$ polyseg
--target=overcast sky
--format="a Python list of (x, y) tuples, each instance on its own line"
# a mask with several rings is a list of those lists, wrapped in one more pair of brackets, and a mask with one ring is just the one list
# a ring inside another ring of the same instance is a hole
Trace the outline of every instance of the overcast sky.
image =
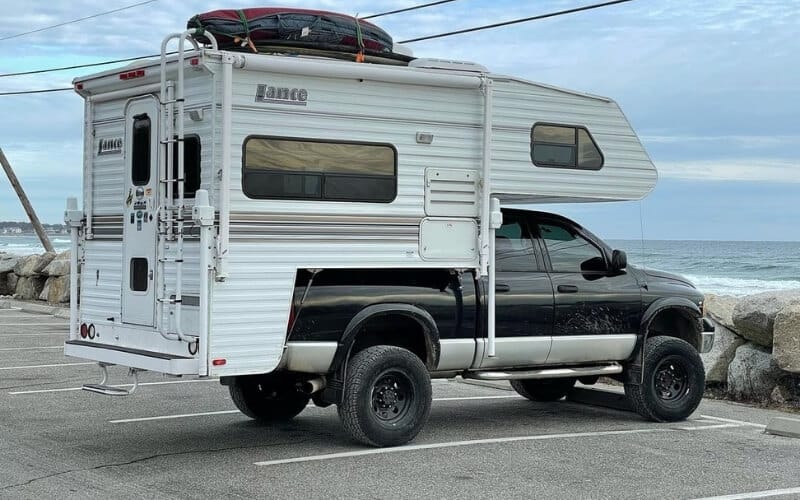
[[(796, 1), (676, 1), (638, 0), (602, 9), (496, 29), (411, 44), (415, 55), (479, 61), (496, 72), (615, 98), (629, 118), (659, 170), (660, 180), (654, 192), (642, 202), (556, 207), (606, 238), (640, 238), (667, 239), (800, 240), (800, 66), (796, 63), (800, 41), (800, 3)], [(13, 165), (42, 220), (60, 223), (65, 197), (80, 194), (83, 101), (71, 91), (44, 95), (0, 96), (0, 146)], [(0, 74), (157, 53), (163, 35), (181, 30), (192, 15), (214, 9), (243, 7), (232, 2), (185, 0), (181, 2), (159, 0), (128, 10), (1, 42)], [(462, 0), (430, 8), (379, 18), (374, 21), (398, 40), (523, 17), (588, 4), (593, 0), (554, 1)], [(138, 0), (27, 0), (23, 9), (6, 8), (0, 20), (0, 38), (132, 4)], [(364, 15), (419, 4), (424, 0), (282, 1), (278, 3)], [(87, 73), (87, 69), (21, 77), (0, 77), (0, 92), (69, 86), (73, 77)], [(5, 178), (0, 176), (0, 220), (24, 220), (25, 215)]]

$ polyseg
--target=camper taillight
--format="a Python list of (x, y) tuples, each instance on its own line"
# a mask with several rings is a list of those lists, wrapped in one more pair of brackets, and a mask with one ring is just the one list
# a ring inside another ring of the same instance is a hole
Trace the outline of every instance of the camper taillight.
[(119, 80), (126, 80), (143, 77), (145, 76), (145, 69), (139, 69), (134, 71), (124, 72), (119, 74)]
[(82, 323), (80, 326), (80, 334), (81, 338), (86, 338), (88, 334), (88, 326), (86, 323)]

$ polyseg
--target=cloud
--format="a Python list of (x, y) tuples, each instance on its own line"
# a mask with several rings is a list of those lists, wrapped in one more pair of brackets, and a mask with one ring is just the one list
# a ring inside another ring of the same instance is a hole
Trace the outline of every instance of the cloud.
[(659, 161), (655, 163), (661, 178), (667, 178), (710, 181), (742, 181), (788, 183), (800, 183), (800, 160), (772, 160), (760, 158), (753, 159), (738, 159), (671, 161)]

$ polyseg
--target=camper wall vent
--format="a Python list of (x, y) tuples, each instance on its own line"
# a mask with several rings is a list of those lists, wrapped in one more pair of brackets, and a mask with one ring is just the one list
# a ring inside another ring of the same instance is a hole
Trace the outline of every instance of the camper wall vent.
[(425, 213), (429, 216), (468, 217), (478, 217), (477, 185), (478, 175), (476, 171), (466, 170), (427, 168), (425, 172)]

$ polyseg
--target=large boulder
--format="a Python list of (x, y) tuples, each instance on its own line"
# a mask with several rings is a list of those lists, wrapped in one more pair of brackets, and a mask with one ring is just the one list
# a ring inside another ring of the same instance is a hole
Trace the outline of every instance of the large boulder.
[(18, 277), (15, 273), (11, 272), (7, 274), (7, 285), (9, 292), (12, 296), (15, 292), (18, 281)]
[(70, 272), (70, 251), (68, 250), (57, 255), (44, 269), (41, 273), (49, 276), (67, 276)]
[(36, 269), (38, 265), (40, 258), (38, 255), (30, 255), (19, 258), (17, 263), (14, 267), (14, 273), (18, 276), (34, 276), (36, 273)]
[(50, 276), (46, 281), (43, 289), (39, 296), (39, 300), (44, 300), (50, 303), (56, 304), (69, 302), (70, 296), (70, 276)]
[(51, 263), (56, 256), (56, 252), (46, 252), (39, 256), (39, 260), (36, 265), (34, 269), (34, 273), (38, 275), (39, 274), (43, 274), (44, 269)]
[(736, 332), (736, 328), (732, 318), (734, 308), (741, 298), (723, 295), (705, 294), (705, 316), (710, 318), (716, 323), (721, 325), (731, 331)]
[(744, 297), (736, 305), (733, 312), (733, 320), (736, 332), (741, 336), (755, 343), (769, 348), (773, 342), (774, 323), (777, 313), (783, 308), (793, 304), (800, 303), (800, 290), (786, 290), (784, 291), (765, 292)]
[(9, 282), (8, 275), (14, 273), (8, 272), (0, 272), (0, 296), (7, 295), (13, 295), (14, 289), (9, 286)]
[(714, 344), (711, 351), (701, 355), (705, 368), (707, 383), (726, 383), (728, 375), (728, 368), (736, 353), (737, 348), (747, 342), (725, 326), (715, 321), (716, 325)]
[(778, 366), (784, 370), (794, 373), (800, 373), (800, 304), (796, 304), (785, 307), (775, 316), (774, 327), (773, 349), (772, 354)]
[(45, 278), (38, 276), (20, 276), (17, 282), (14, 297), (19, 299), (28, 300), (34, 300), (38, 298), (41, 293), (45, 283)]
[(737, 348), (735, 356), (728, 367), (727, 384), (729, 395), (735, 399), (762, 402), (769, 402), (774, 390), (786, 375), (778, 366), (768, 349), (752, 343), (747, 343)]
[(4, 253), (0, 253), (0, 275), (7, 273), (13, 270), (19, 261), (19, 257), (10, 254)]

